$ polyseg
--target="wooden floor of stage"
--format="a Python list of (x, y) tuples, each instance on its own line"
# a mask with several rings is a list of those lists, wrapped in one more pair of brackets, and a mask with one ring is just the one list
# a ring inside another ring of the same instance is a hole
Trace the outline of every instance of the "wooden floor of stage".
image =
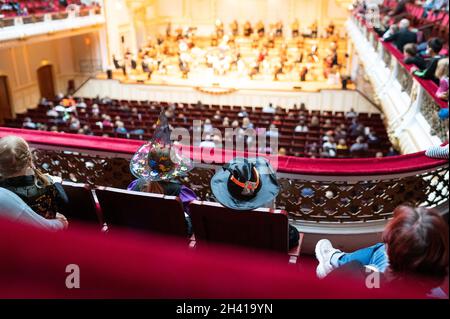
[[(120, 70), (113, 73), (113, 79), (117, 80), (124, 84), (135, 84), (158, 85), (180, 87), (192, 87), (207, 90), (212, 93), (230, 90), (259, 90), (282, 91), (294, 91), (299, 90), (309, 92), (317, 92), (321, 90), (333, 90), (342, 88), (341, 84), (330, 83), (328, 80), (316, 81), (308, 81), (302, 82), (298, 81), (286, 80), (274, 81), (272, 77), (260, 75), (255, 79), (251, 79), (247, 76), (240, 77), (235, 75), (231, 75), (217, 76), (210, 73), (199, 74), (199, 73), (191, 75), (185, 80), (179, 76), (154, 74), (150, 80), (147, 80), (147, 74), (131, 74), (125, 77)], [(96, 76), (97, 79), (107, 80), (106, 74), (102, 73)], [(349, 89), (354, 89), (354, 85), (351, 84), (346, 87)]]

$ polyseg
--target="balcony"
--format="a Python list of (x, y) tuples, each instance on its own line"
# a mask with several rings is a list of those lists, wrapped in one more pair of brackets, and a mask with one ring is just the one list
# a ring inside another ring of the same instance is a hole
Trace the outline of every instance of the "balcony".
[[(292, 223), (305, 234), (303, 250), (312, 254), (314, 244), (324, 236), (334, 240), (347, 249), (355, 249), (364, 245), (375, 243), (387, 220), (392, 217), (393, 209), (398, 205), (408, 202), (417, 205), (436, 208), (444, 212), (448, 212), (448, 184), (449, 174), (447, 161), (430, 159), (422, 152), (394, 157), (363, 159), (311, 159), (291, 157), (280, 157), (276, 159), (278, 168), (277, 174), (281, 189), (275, 204), (276, 208), (287, 210)], [(142, 145), (142, 141), (24, 130), (20, 129), (0, 128), (0, 137), (7, 135), (19, 135), (26, 139), (33, 148), (37, 166), (45, 172), (71, 182), (84, 183), (92, 187), (105, 186), (125, 189), (133, 179), (129, 171), (129, 160), (136, 150)], [(211, 201), (210, 181), (216, 170), (221, 168), (221, 164), (235, 155), (230, 151), (222, 151), (218, 162), (210, 164), (202, 162), (202, 152), (194, 148), (190, 150), (191, 158), (200, 163), (182, 182), (194, 190), (202, 201)], [(354, 240), (356, 234), (359, 240)]]
[(36, 14), (32, 15), (0, 18), (0, 47), (11, 41), (18, 40), (24, 40), (41, 35), (49, 35), (65, 31), (72, 31), (83, 28), (96, 26), (105, 23), (104, 15), (100, 7), (95, 7), (82, 9), (75, 7), (74, 9), (70, 9), (63, 11), (57, 12)]
[(390, 136), (398, 141), (404, 153), (409, 153), (424, 149), (432, 145), (437, 145), (447, 140), (447, 132), (449, 128), (449, 121), (439, 119), (438, 110), (448, 107), (448, 103), (436, 97), (437, 85), (430, 80), (421, 79), (411, 74), (411, 66), (403, 63), (403, 54), (396, 49), (391, 43), (381, 42), (375, 32), (368, 28), (363, 20), (353, 16), (347, 23), (347, 28), (352, 39), (357, 57), (363, 66), (367, 75), (370, 80), (381, 103), (384, 113), (388, 120)]

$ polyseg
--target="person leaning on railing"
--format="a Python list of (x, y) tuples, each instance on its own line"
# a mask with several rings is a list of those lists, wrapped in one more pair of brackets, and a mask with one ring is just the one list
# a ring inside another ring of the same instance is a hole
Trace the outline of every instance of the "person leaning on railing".
[(428, 41), (427, 46), (427, 52), (430, 58), (425, 69), (419, 70), (416, 66), (411, 69), (411, 73), (421, 78), (426, 79), (433, 80), (437, 84), (439, 84), (439, 79), (436, 78), (435, 74), (437, 67), (438, 61), (443, 57), (439, 54), (443, 47), (443, 41), (438, 38), (433, 38)]

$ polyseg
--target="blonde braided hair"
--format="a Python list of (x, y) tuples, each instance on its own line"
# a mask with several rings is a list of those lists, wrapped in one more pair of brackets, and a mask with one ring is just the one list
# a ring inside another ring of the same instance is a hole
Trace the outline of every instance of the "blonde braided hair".
[(37, 185), (40, 184), (44, 186), (50, 185), (49, 181), (43, 173), (34, 166), (31, 152), (28, 143), (23, 138), (16, 136), (7, 136), (0, 139), (0, 179), (5, 179), (14, 176), (27, 168), (31, 168), (33, 171), (36, 178)]

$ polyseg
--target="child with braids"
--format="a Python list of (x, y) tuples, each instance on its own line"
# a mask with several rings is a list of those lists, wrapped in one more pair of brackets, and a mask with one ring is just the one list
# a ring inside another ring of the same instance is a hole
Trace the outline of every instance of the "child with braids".
[(26, 141), (20, 137), (14, 136), (7, 136), (0, 139), (0, 187), (4, 188), (16, 194), (29, 206), (38, 214), (48, 219), (55, 219), (61, 208), (68, 200), (61, 183), (54, 183), (50, 176), (45, 175), (36, 168), (33, 162), (32, 154)]

